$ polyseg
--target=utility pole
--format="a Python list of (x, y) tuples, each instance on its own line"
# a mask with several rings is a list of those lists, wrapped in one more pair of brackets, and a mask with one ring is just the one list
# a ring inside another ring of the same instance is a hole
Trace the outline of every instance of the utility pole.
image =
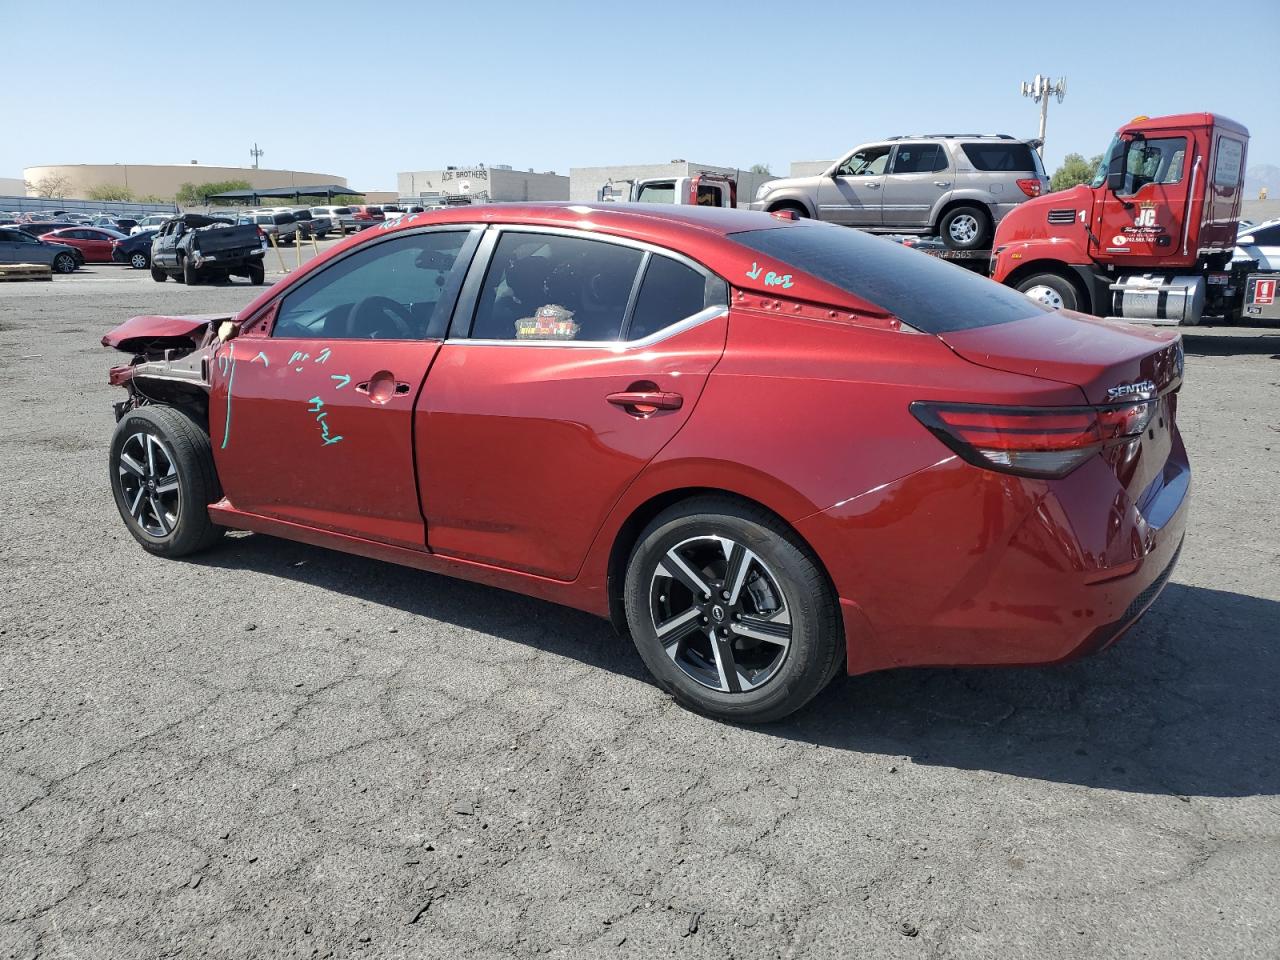
[(1055, 82), (1048, 77), (1037, 74), (1031, 82), (1021, 82), (1021, 94), (1025, 97), (1029, 97), (1035, 102), (1040, 104), (1039, 139), (1039, 153), (1043, 156), (1049, 100), (1051, 96), (1056, 96), (1057, 102), (1062, 103), (1065, 97), (1066, 89), (1066, 78), (1062, 77)]
[(264, 155), (264, 151), (258, 147), (257, 143), (255, 141), (251, 150), (250, 149), (250, 154), (253, 159), (252, 169), (259, 169), (259, 158)]

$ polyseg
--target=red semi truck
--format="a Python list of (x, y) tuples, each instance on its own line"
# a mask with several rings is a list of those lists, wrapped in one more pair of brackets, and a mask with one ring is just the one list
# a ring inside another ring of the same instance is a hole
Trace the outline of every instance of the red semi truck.
[(1232, 264), (1242, 199), (1249, 133), (1243, 125), (1209, 112), (1153, 118), (1139, 117), (1117, 130), (1094, 182), (1026, 201), (1003, 218), (994, 234), (990, 276), (1050, 305), (1099, 315), (1154, 323), (1194, 325), (1202, 316), (1247, 314), (1257, 277), (1257, 263)]

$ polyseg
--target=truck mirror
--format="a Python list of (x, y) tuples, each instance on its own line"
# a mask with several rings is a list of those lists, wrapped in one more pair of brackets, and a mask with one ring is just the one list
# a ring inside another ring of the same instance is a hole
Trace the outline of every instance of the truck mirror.
[(1107, 180), (1107, 187), (1113, 193), (1118, 194), (1124, 189), (1126, 177), (1123, 169), (1117, 170), (1113, 170), (1108, 171)]

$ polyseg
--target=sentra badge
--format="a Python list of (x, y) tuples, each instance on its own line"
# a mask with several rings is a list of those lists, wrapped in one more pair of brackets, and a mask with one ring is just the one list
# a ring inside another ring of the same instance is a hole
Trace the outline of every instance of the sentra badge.
[(1149, 379), (1133, 383), (1120, 385), (1108, 389), (1108, 399), (1116, 400), (1137, 395), (1154, 394), (1157, 388), (1155, 383)]

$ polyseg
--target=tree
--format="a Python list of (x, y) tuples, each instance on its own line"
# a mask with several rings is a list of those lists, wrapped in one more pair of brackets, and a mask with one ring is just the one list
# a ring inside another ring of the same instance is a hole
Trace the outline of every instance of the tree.
[(28, 192), (34, 191), (39, 198), (63, 198), (71, 185), (70, 178), (60, 175), (48, 175), (33, 183), (25, 181), (25, 186)]
[(176, 202), (182, 206), (202, 205), (206, 197), (214, 194), (238, 190), (248, 190), (253, 188), (248, 180), (230, 180), (219, 182), (207, 182), (199, 184), (185, 182), (181, 184), (175, 197)]
[(761, 175), (772, 175), (771, 171), (768, 164), (756, 163), (751, 166), (748, 172)]
[(133, 193), (128, 187), (114, 184), (100, 184), (89, 188), (86, 194), (88, 199), (102, 201), (130, 201), (134, 199)]
[(1098, 155), (1088, 160), (1078, 153), (1070, 153), (1065, 156), (1062, 164), (1052, 175), (1050, 187), (1051, 191), (1061, 191), (1092, 180), (1102, 160), (1102, 156)]

